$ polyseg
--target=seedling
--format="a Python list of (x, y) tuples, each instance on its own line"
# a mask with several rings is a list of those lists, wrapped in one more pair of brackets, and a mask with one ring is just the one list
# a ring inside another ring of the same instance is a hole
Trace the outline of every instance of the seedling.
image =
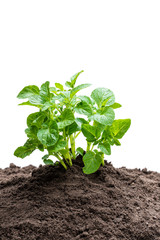
[[(104, 155), (111, 155), (111, 145), (121, 145), (120, 140), (130, 127), (131, 121), (130, 119), (123, 119), (115, 120), (115, 116), (114, 109), (121, 108), (120, 104), (115, 102), (115, 97), (112, 91), (106, 88), (97, 88), (91, 92), (91, 97), (83, 95), (76, 95), (79, 91), (90, 86), (92, 84), (83, 84), (75, 86), (77, 78), (84, 71), (80, 71), (70, 78), (71, 79), (65, 83), (65, 87), (60, 83), (55, 83), (55, 87), (50, 87), (50, 82), (48, 81), (41, 85), (40, 89), (35, 85), (30, 85), (23, 88), (19, 93), (17, 97), (20, 99), (27, 99), (27, 101), (18, 105), (27, 105), (37, 107), (38, 111), (30, 114), (27, 118), (27, 128), (24, 130), (28, 138), (24, 145), (19, 147), (15, 150), (14, 155), (21, 158), (24, 158), (32, 153), (35, 149), (39, 149), (41, 151), (47, 150), (47, 154), (42, 157), (44, 164), (52, 165), (56, 164), (50, 159), (50, 155), (56, 157), (59, 163), (62, 164), (66, 170), (68, 166), (72, 166), (72, 160), (76, 158), (77, 155), (81, 154), (84, 163), (83, 172), (86, 174), (90, 174), (96, 172), (102, 164), (104, 166)], [(85, 150), (80, 147), (76, 149), (75, 142), (79, 134), (83, 134), (86, 140), (86, 148)]]

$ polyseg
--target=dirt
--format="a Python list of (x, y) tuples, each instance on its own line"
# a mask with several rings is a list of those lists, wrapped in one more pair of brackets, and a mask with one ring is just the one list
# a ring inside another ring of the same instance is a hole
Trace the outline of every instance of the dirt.
[(20, 168), (11, 163), (9, 168), (0, 169), (0, 240), (51, 240), (122, 240), (160, 240), (160, 173), (138, 169), (114, 168), (111, 163), (105, 161), (105, 166), (100, 168), (96, 173), (89, 175), (83, 174), (82, 170), (83, 164), (80, 155), (74, 162), (73, 166), (66, 171), (60, 166), (40, 166), (37, 168), (31, 165), (26, 167)]

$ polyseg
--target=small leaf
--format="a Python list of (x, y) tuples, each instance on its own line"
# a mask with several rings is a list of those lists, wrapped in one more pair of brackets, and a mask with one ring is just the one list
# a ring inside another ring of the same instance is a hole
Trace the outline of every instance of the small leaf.
[(41, 107), (39, 105), (33, 104), (28, 101), (26, 102), (24, 102), (19, 104), (17, 104), (21, 106), (22, 105), (26, 105), (30, 106)]
[(92, 85), (90, 84), (82, 84), (80, 85), (79, 85), (71, 90), (71, 96), (70, 94), (71, 98), (79, 91)]
[(88, 124), (88, 121), (83, 118), (75, 118), (75, 121), (79, 127), (80, 129), (81, 127), (81, 125), (84, 124)]
[(87, 96), (78, 96), (78, 98), (82, 101), (87, 103), (88, 104), (92, 105), (92, 100)]
[(83, 161), (85, 166), (83, 168), (83, 172), (86, 174), (91, 174), (97, 171), (99, 168), (101, 164), (103, 159), (101, 155), (102, 154), (91, 152), (93, 151), (88, 151), (83, 157)]
[(54, 165), (53, 161), (50, 159), (44, 159), (43, 162), (47, 165)]
[(80, 147), (79, 146), (76, 150), (76, 152), (82, 156), (83, 156), (84, 152), (84, 150)]
[(83, 101), (79, 103), (78, 103), (76, 107), (75, 106), (75, 111), (80, 114), (83, 114), (88, 116), (92, 115), (93, 111), (90, 105)]
[(62, 92), (64, 90), (63, 85), (59, 83), (55, 83), (56, 88), (60, 89)]
[(81, 128), (80, 128), (78, 124), (74, 121), (71, 125), (67, 126), (65, 132), (66, 130), (66, 134), (70, 135), (78, 131), (80, 131)]
[(129, 119), (120, 119), (118, 120), (114, 120), (114, 121), (111, 127), (111, 130), (114, 135), (114, 137), (118, 138), (116, 139), (121, 139), (127, 131), (129, 128), (131, 124), (131, 120)]
[(98, 147), (104, 154), (109, 155), (111, 154), (111, 150), (110, 145), (108, 141), (103, 142), (105, 143), (99, 143)]
[(66, 80), (65, 84), (67, 87), (72, 88), (72, 86), (71, 82), (67, 81)]
[(68, 109), (65, 109), (60, 116), (60, 122), (58, 122), (58, 128), (61, 129), (73, 123), (75, 118), (74, 119), (74, 115), (72, 111), (73, 110)]
[(92, 119), (100, 123), (100, 124), (107, 125), (111, 125), (113, 123), (115, 116), (114, 110), (110, 107), (108, 109), (108, 106), (104, 112), (104, 110), (100, 113), (95, 114), (92, 116), (91, 117)]
[(73, 88), (79, 75), (83, 72), (85, 72), (83, 70), (73, 75), (70, 80), (71, 80), (71, 87)]
[(111, 108), (116, 109), (122, 107), (122, 105), (118, 103), (115, 102), (114, 104), (109, 107), (113, 107)]
[(43, 160), (48, 158), (50, 155), (48, 154), (44, 155), (42, 158)]
[(91, 94), (92, 99), (97, 103), (98, 107), (104, 106), (108, 106), (113, 105), (115, 101), (115, 97), (112, 91), (106, 88), (98, 88), (94, 90), (93, 90)]
[(17, 97), (17, 98), (22, 99), (28, 98), (34, 95), (39, 94), (39, 88), (35, 85), (30, 85), (25, 87), (19, 92), (19, 93)]

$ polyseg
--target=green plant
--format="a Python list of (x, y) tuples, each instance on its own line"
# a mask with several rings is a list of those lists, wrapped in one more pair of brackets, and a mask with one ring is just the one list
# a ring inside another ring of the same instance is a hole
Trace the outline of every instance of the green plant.
[[(21, 158), (24, 158), (32, 153), (36, 148), (43, 152), (46, 148), (47, 152), (42, 158), (44, 163), (50, 165), (56, 164), (50, 159), (50, 155), (56, 157), (66, 170), (68, 166), (72, 166), (72, 159), (75, 159), (78, 154), (82, 154), (84, 163), (83, 172), (86, 174), (90, 174), (96, 172), (102, 164), (104, 166), (104, 154), (109, 155), (111, 154), (111, 145), (121, 145), (119, 139), (121, 139), (131, 125), (131, 119), (124, 119), (114, 120), (115, 116), (114, 109), (121, 107), (121, 104), (115, 102), (115, 96), (111, 90), (104, 88), (98, 88), (92, 91), (91, 98), (84, 95), (77, 96), (77, 94), (80, 90), (92, 85), (90, 84), (82, 84), (75, 87), (76, 81), (78, 77), (83, 71), (80, 71), (73, 76), (64, 84), (68, 89), (67, 91), (61, 83), (55, 83), (55, 87), (50, 87), (49, 81), (47, 81), (41, 85), (40, 89), (34, 85), (30, 85), (23, 88), (19, 93), (17, 97), (20, 99), (27, 99), (29, 100), (18, 105), (28, 105), (36, 107), (40, 110), (30, 114), (27, 119), (27, 128), (24, 130), (28, 138), (24, 145), (19, 147), (15, 150), (14, 155)], [(87, 147), (85, 152), (81, 147), (75, 148), (75, 140), (81, 132), (86, 139)], [(83, 118), (78, 115), (83, 113)]]

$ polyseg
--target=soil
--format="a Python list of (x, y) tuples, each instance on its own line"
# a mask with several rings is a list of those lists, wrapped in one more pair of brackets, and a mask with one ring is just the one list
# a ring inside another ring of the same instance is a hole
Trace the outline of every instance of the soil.
[(160, 173), (138, 169), (114, 168), (111, 163), (105, 161), (105, 166), (100, 168), (96, 173), (90, 175), (86, 175), (82, 173), (83, 162), (79, 155), (71, 168), (66, 171), (62, 166), (40, 166), (37, 168), (31, 165), (26, 167), (20, 168), (11, 163), (9, 168), (0, 169), (0, 240), (7, 240), (83, 240), (160, 240)]

